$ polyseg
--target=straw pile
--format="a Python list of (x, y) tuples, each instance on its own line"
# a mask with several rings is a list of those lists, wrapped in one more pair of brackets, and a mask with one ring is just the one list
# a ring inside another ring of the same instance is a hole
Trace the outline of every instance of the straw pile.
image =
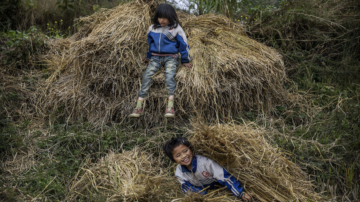
[(199, 123), (193, 125), (194, 127), (194, 135), (191, 140), (193, 145), (196, 150), (195, 153), (206, 156), (214, 160), (224, 167), (235, 177), (240, 180), (245, 189), (251, 196), (260, 201), (277, 201), (281, 202), (294, 201), (325, 201), (322, 197), (313, 191), (313, 186), (305, 172), (297, 165), (287, 159), (285, 154), (279, 151), (279, 149), (270, 145), (264, 138), (264, 131), (256, 129), (250, 125), (217, 125), (209, 126)]
[(119, 154), (111, 152), (104, 158), (100, 160), (97, 164), (92, 165), (90, 169), (84, 169), (85, 172), (80, 179), (73, 184), (66, 199), (70, 201), (73, 201), (79, 198), (88, 199), (91, 197), (92, 201), (113, 201), (149, 201), (158, 194), (159, 186), (161, 178), (159, 166), (152, 164), (152, 156), (144, 152), (139, 152), (137, 147), (132, 150)]
[(60, 38), (55, 40), (53, 39), (48, 40), (47, 43), (48, 50), (47, 55), (42, 55), (41, 60), (48, 64), (47, 66), (47, 70), (54, 71), (52, 75), (53, 78), (55, 78), (60, 74), (62, 67), (67, 64), (66, 63), (65, 59), (69, 57), (67, 54), (69, 53), (68, 51), (72, 42), (75, 40), (67, 38), (64, 39)]
[[(45, 114), (62, 111), (62, 115), (74, 120), (81, 119), (96, 124), (101, 125), (110, 121), (123, 121), (132, 110), (139, 91), (143, 73), (147, 65), (140, 63), (148, 48), (146, 34), (151, 22), (151, 12), (156, 6), (157, 2), (143, 2), (139, 0), (125, 4), (113, 9), (104, 11), (82, 19), (83, 27), (78, 34), (74, 36), (68, 50), (54, 61), (49, 60), (49, 65), (58, 66), (57, 73), (48, 79), (44, 88), (40, 89), (39, 104)], [(194, 67), (190, 70), (179, 65), (176, 77), (178, 83), (175, 106), (179, 117), (195, 110), (202, 111), (209, 120), (217, 117), (221, 114), (228, 116), (238, 114), (242, 110), (254, 109), (271, 110), (274, 105), (279, 104), (289, 99), (287, 91), (282, 88), (282, 84), (286, 78), (283, 62), (280, 55), (274, 50), (247, 37), (241, 26), (224, 17), (213, 15), (206, 15), (197, 17), (179, 13), (183, 28), (187, 35), (191, 51), (192, 61)], [(153, 76), (153, 82), (146, 103), (145, 115), (141, 121), (158, 122), (162, 120), (166, 105), (167, 94), (164, 79), (164, 69)]]

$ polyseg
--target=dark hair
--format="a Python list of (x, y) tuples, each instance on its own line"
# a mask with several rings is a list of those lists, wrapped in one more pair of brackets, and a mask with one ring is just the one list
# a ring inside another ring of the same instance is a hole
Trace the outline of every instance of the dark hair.
[(175, 148), (180, 145), (184, 145), (187, 146), (193, 153), (193, 149), (190, 143), (187, 139), (188, 138), (182, 137), (174, 137), (170, 139), (172, 140), (167, 141), (163, 147), (163, 150), (167, 157), (168, 156), (174, 163), (175, 161), (172, 153), (174, 149)]
[(160, 4), (156, 9), (154, 18), (153, 19), (153, 24), (154, 24), (153, 28), (156, 29), (157, 25), (159, 24), (158, 19), (159, 18), (164, 18), (168, 19), (170, 24), (171, 28), (176, 28), (180, 23), (177, 14), (175, 10), (171, 5), (167, 4)]

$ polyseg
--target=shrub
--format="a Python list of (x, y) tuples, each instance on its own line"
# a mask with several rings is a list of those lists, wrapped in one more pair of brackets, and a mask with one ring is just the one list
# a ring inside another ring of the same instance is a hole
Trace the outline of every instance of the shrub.
[(13, 64), (17, 67), (20, 68), (30, 63), (34, 65), (37, 59), (36, 56), (42, 53), (45, 49), (46, 45), (45, 40), (46, 36), (39, 32), (36, 27), (32, 27), (25, 32), (11, 30), (1, 33), (2, 43), (0, 40), (1, 47), (0, 47), (2, 62), (2, 64), (6, 65)]

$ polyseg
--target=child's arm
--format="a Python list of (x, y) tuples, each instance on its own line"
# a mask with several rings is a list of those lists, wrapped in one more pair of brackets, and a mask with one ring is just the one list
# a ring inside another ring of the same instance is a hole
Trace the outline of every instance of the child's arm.
[(147, 53), (146, 54), (146, 59), (149, 59), (150, 61), (151, 57), (150, 46), (153, 41), (152, 37), (150, 37), (150, 31), (152, 30), (152, 26), (150, 26), (148, 32), (148, 34), (147, 35), (149, 48)]
[(208, 193), (205, 191), (200, 191), (203, 189), (197, 188), (188, 181), (186, 181), (178, 177), (177, 177), (179, 182), (181, 183), (181, 187), (182, 191), (186, 194), (190, 192), (197, 193), (204, 195)]
[(190, 51), (187, 39), (185, 33), (181, 27), (179, 26), (176, 28), (179, 29), (176, 36), (176, 40), (178, 41), (179, 45), (179, 51), (181, 55), (181, 63), (189, 63), (190, 61), (190, 56), (189, 51)]
[(221, 185), (225, 186), (237, 197), (238, 197), (242, 198), (244, 191), (244, 189), (241, 184), (236, 178), (231, 175), (222, 167), (211, 159), (208, 159), (209, 167), (210, 171), (213, 173), (213, 177), (218, 180), (218, 181)]

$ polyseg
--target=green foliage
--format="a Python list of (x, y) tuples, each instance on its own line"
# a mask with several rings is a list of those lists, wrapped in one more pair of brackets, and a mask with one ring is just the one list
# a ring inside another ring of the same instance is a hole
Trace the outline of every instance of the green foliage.
[(235, 15), (234, 14), (238, 9), (238, 2), (235, 0), (190, 0), (190, 9), (196, 8), (196, 13), (199, 15), (207, 14), (212, 13), (223, 14), (231, 18)]
[(35, 9), (37, 8), (36, 2), (33, 0), (22, 0), (22, 3), (26, 11), (27, 10), (28, 10), (32, 8)]
[(239, 9), (237, 12), (237, 18), (239, 15), (248, 16), (250, 17), (245, 21), (250, 22), (253, 20), (256, 21), (260, 19), (264, 15), (265, 15), (269, 14), (277, 9), (282, 3), (282, 1), (278, 0), (254, 0), (250, 1), (248, 0), (244, 0), (240, 2)]
[(273, 1), (271, 0), (255, 0), (251, 1), (247, 0), (240, 1), (228, 0), (190, 0), (190, 9), (195, 9), (195, 13), (199, 15), (207, 14), (211, 13), (222, 14), (237, 21), (244, 20), (248, 20), (247, 16), (251, 16), (253, 17), (259, 15), (264, 15), (265, 13), (269, 13), (275, 10), (280, 5), (278, 0)]
[[(124, 0), (47, 0), (4, 0), (0, 2), (0, 31), (17, 30), (22, 31), (27, 30), (31, 27), (34, 26), (51, 36), (60, 36), (65, 34), (70, 35), (77, 31), (77, 27), (73, 25), (75, 20), (81, 16), (89, 15), (103, 8), (111, 8), (118, 5)], [(58, 31), (55, 35), (53, 32), (49, 33), (48, 27)], [(55, 21), (59, 22), (63, 20), (62, 24), (55, 25)]]
[[(358, 161), (360, 150), (360, 134), (359, 130), (360, 116), (360, 97), (359, 56), (360, 52), (358, 27), (360, 22), (350, 15), (355, 16), (359, 15), (359, 9), (354, 9), (360, 5), (358, 1), (347, 1), (342, 6), (334, 1), (308, 1), (286, 0), (277, 5), (250, 5), (243, 15), (249, 18), (244, 22), (249, 28), (251, 37), (277, 49), (284, 57), (288, 76), (295, 82), (284, 84), (288, 89), (302, 94), (312, 107), (306, 111), (300, 106), (277, 106), (274, 110), (272, 119), (276, 119), (276, 123), (264, 121), (264, 125), (271, 129), (281, 131), (271, 140), (285, 151), (290, 151), (293, 161), (302, 164), (308, 173), (314, 174), (313, 179), (317, 182), (316, 187), (317, 191), (330, 191), (325, 186), (338, 186), (338, 190), (333, 194), (343, 195), (349, 192), (357, 193), (358, 179), (354, 173), (359, 173), (360, 165)], [(259, 114), (255, 112), (245, 112), (243, 118), (247, 121), (259, 121)]]
[[(6, 104), (9, 103), (16, 103), (19, 101), (23, 100), (23, 98), (20, 94), (15, 91), (5, 91), (3, 86), (0, 86), (0, 158), (4, 157), (4, 156), (9, 154), (12, 153), (13, 149), (15, 149), (15, 150), (20, 147), (23, 146), (22, 137), (18, 135), (18, 126), (14, 125), (13, 121), (10, 116), (9, 118), (7, 115), (7, 108)], [(23, 124), (21, 128), (25, 129), (27, 125)]]
[(78, 12), (79, 11), (81, 7), (84, 2), (83, 0), (57, 0), (57, 2), (58, 8), (62, 9), (64, 11), (69, 10), (74, 12)]
[(10, 121), (5, 119), (6, 120), (2, 119), (1, 121), (0, 134), (0, 158), (5, 156), (6, 155), (11, 153), (13, 149), (16, 149), (22, 146), (23, 146), (22, 139), (17, 133), (17, 127), (10, 123)]
[(316, 69), (316, 64), (308, 66), (307, 76), (297, 78), (298, 87), (309, 92), (314, 105), (320, 109), (316, 114), (312, 115), (311, 119), (305, 124), (305, 118), (309, 114), (305, 114), (299, 119), (300, 112), (291, 112), (284, 110), (282, 114), (279, 106), (277, 109), (280, 117), (286, 118), (285, 126), (277, 129), (283, 132), (281, 136), (276, 136), (275, 141), (282, 149), (292, 152), (292, 159), (297, 162), (304, 163), (308, 173), (315, 173), (314, 179), (318, 182), (317, 190), (320, 191), (323, 184), (327, 186), (342, 185), (338, 187), (339, 194), (344, 194), (350, 190), (356, 191), (356, 182), (354, 173), (360, 171), (360, 164), (358, 161), (360, 150), (360, 133), (359, 129), (360, 117), (360, 85), (353, 83), (345, 82), (339, 79), (328, 79), (336, 77), (333, 75), (317, 75), (311, 70)]
[[(358, 174), (360, 170), (359, 156), (360, 150), (360, 96), (359, 61), (359, 21), (348, 16), (357, 14), (358, 3), (354, 1), (347, 1), (334, 7), (327, 1), (301, 1), (289, 0), (280, 2), (276, 1), (240, 1), (195, 0), (191, 2), (199, 8), (196, 14), (214, 13), (226, 15), (242, 21), (242, 23), (249, 26), (251, 37), (275, 48), (284, 55), (288, 74), (294, 82), (284, 84), (286, 88), (302, 94), (318, 112), (305, 111), (299, 106), (280, 105), (275, 108), (271, 117), (275, 122), (262, 121), (263, 113), (256, 111), (244, 111), (239, 120), (264, 123), (271, 131), (279, 131), (269, 140), (289, 154), (289, 158), (301, 165), (315, 179), (317, 191), (322, 191), (321, 185), (338, 186), (337, 195), (355, 192), (359, 183)], [(122, 151), (131, 149), (136, 145), (147, 145), (156, 155), (160, 155), (159, 143), (168, 138), (159, 131), (154, 131), (149, 134), (144, 133), (144, 129), (137, 129), (117, 126), (94, 129), (91, 125), (84, 123), (69, 125), (63, 124), (67, 121), (61, 115), (64, 106), (59, 106), (58, 111), (50, 116), (50, 125), (45, 126), (46, 136), (40, 131), (32, 132), (29, 140), (23, 138), (29, 134), (29, 121), (17, 122), (6, 116), (4, 103), (24, 101), (21, 94), (16, 91), (5, 92), (0, 87), (0, 153), (2, 158), (23, 150), (30, 148), (35, 150), (35, 159), (38, 163), (33, 168), (22, 173), (11, 175), (15, 180), (11, 181), (4, 177), (0, 177), (0, 183), (9, 183), (17, 189), (6, 188), (7, 196), (2, 195), (5, 191), (0, 186), (0, 197), (16, 201), (18, 196), (22, 194), (34, 197), (40, 194), (43, 200), (63, 200), (72, 179), (89, 162), (95, 162), (110, 150)], [(26, 68), (34, 56), (45, 49), (44, 36), (35, 27), (26, 31), (7, 31), (1, 35), (0, 47), (7, 64), (11, 64)], [(50, 37), (63, 37), (76, 31), (73, 19), (81, 15), (86, 15), (105, 7), (105, 1), (59, 0), (57, 4), (57, 11), (45, 16), (40, 26)], [(2, 1), (0, 5), (0, 13), (15, 13), (18, 6), (15, 1)], [(15, 16), (1, 16), (1, 20), (4, 30), (19, 22)], [(22, 7), (29, 12), (40, 8), (36, 0), (23, 0)], [(171, 127), (166, 128), (171, 132), (182, 134), (185, 130)], [(345, 11), (339, 7), (354, 2)], [(4, 2), (11, 6), (5, 9)], [(334, 15), (326, 15), (330, 10)], [(33, 79), (22, 76), (27, 81)]]
[[(74, 21), (81, 16), (91, 15), (102, 8), (111, 8), (118, 5), (123, 1), (121, 0), (114, 0), (110, 1), (106, 0), (86, 0), (88, 1), (82, 0), (56, 0), (57, 11), (57, 15), (52, 17), (52, 19), (48, 20), (46, 24), (52, 24), (59, 32), (63, 33), (67, 33), (69, 35), (77, 31), (78, 27), (74, 25)], [(50, 22), (62, 21), (61, 26), (60, 24), (56, 25)]]
[(35, 159), (40, 163), (33, 168), (26, 172), (23, 177), (14, 182), (21, 191), (26, 194), (34, 197), (44, 190), (43, 196), (51, 200), (62, 200), (66, 196), (67, 190), (71, 185), (71, 181), (78, 172), (82, 172), (81, 168), (89, 162), (97, 162), (99, 158), (103, 157), (111, 150), (121, 152), (124, 150), (130, 150), (136, 145), (142, 144), (151, 138), (151, 136), (146, 137), (138, 132), (127, 133), (123, 130), (115, 127), (104, 130), (98, 129), (94, 130), (90, 124), (82, 124), (69, 126), (61, 124), (51, 126), (50, 136), (46, 138), (41, 137), (41, 132), (33, 134), (31, 142), (38, 148)]
[(45, 36), (38, 31), (36, 27), (32, 27), (25, 32), (10, 30), (7, 32), (1, 33), (1, 38), (3, 38), (3, 44), (0, 48), (1, 53), (4, 57), (1, 63), (5, 65), (10, 64), (15, 64), (16, 67), (23, 67), (29, 64), (30, 60), (35, 56), (40, 54), (44, 51), (46, 46), (45, 41)]
[(58, 38), (64, 38), (68, 35), (69, 37), (71, 34), (71, 27), (69, 26), (67, 31), (67, 35), (66, 33), (65, 35), (66, 31), (62, 31), (61, 26), (62, 28), (64, 23), (62, 19), (61, 18), (59, 24), (56, 20), (54, 23), (47, 23), (47, 35), (51, 37)]
[(21, 0), (4, 0), (0, 1), (0, 31), (2, 31), (10, 29), (14, 29), (16, 28), (15, 25), (18, 21), (17, 14), (21, 6)]
[(347, 1), (339, 6), (339, 1), (329, 1), (309, 0), (305, 1), (289, 0), (285, 0), (280, 3), (278, 7), (275, 6), (274, 9), (264, 9), (264, 5), (261, 9), (251, 8), (254, 12), (250, 12), (251, 15), (247, 23), (250, 27), (250, 32), (252, 37), (260, 39), (267, 44), (276, 48), (290, 59), (296, 58), (305, 61), (314, 59), (310, 57), (316, 56), (318, 60), (333, 61), (341, 61), (351, 65), (351, 58), (359, 57), (360, 53), (360, 42), (359, 38), (360, 34), (359, 29), (360, 22), (353, 17), (359, 15), (360, 11), (356, 7), (360, 6), (360, 1)]

